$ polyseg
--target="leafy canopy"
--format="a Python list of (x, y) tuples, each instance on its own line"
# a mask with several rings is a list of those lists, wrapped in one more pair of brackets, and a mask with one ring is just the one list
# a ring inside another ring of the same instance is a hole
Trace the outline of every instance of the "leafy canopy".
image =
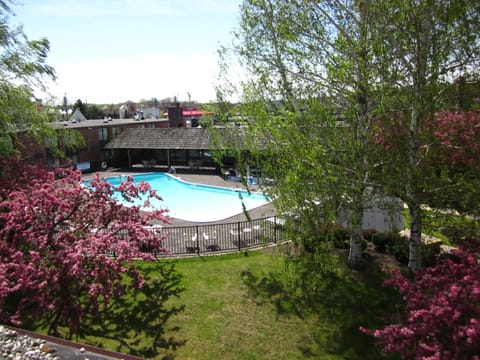
[[(65, 132), (65, 129), (55, 129), (48, 124), (49, 120), (48, 113), (38, 111), (36, 100), (34, 96), (34, 90), (38, 88), (44, 90), (44, 80), (55, 80), (55, 70), (45, 62), (50, 49), (50, 45), (47, 39), (33, 40), (28, 39), (21, 27), (13, 28), (9, 27), (9, 16), (13, 14), (10, 5), (14, 4), (13, 0), (0, 1), (0, 156), (10, 156), (18, 151), (17, 140), (20, 134), (26, 134), (42, 144), (45, 137), (52, 146), (52, 151), (58, 151), (57, 147), (53, 146), (59, 133)], [(81, 139), (75, 138), (71, 145), (79, 143)]]
[(74, 332), (78, 330), (87, 314), (95, 314), (107, 306), (113, 298), (124, 296), (124, 275), (131, 278), (135, 288), (142, 288), (144, 281), (142, 276), (135, 268), (134, 259), (153, 260), (152, 254), (141, 251), (145, 247), (155, 252), (163, 253), (162, 238), (157, 236), (150, 228), (152, 220), (167, 221), (162, 211), (142, 212), (136, 207), (125, 207), (111, 198), (113, 191), (119, 191), (126, 200), (146, 194), (150, 197), (158, 197), (145, 182), (135, 186), (131, 178), (115, 187), (97, 177), (86, 187), (82, 186), (81, 173), (68, 169), (58, 169), (52, 172), (40, 166), (28, 165), (15, 159), (1, 160), (0, 189), (0, 322), (18, 325), (45, 318), (50, 319), (51, 332), (55, 333), (59, 325), (67, 326)]

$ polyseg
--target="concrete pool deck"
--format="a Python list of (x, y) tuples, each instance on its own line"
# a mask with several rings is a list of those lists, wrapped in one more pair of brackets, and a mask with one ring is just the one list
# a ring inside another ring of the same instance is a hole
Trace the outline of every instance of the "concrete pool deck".
[[(224, 180), (222, 177), (212, 172), (204, 172), (200, 171), (194, 172), (183, 172), (183, 171), (173, 175), (182, 180), (193, 183), (230, 188), (237, 188), (246, 189), (246, 187), (240, 182)], [(236, 215), (220, 220), (209, 222), (193, 222), (180, 219), (170, 218), (172, 224), (169, 226), (188, 226), (206, 224), (214, 224), (235, 222), (248, 220), (244, 212)], [(132, 175), (157, 172), (152, 169), (149, 171), (139, 171), (135, 168), (130, 170), (114, 169), (87, 174), (82, 177), (85, 179), (93, 179), (97, 173), (102, 177), (106, 178), (111, 177), (115, 177), (121, 175)], [(267, 204), (247, 211), (252, 219), (256, 219), (273, 216), (277, 214), (272, 204)], [(257, 187), (251, 187), (250, 190), (256, 191)]]

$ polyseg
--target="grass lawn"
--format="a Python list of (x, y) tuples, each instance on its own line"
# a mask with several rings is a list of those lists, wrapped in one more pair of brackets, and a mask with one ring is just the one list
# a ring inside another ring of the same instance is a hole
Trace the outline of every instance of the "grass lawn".
[[(182, 344), (175, 350), (161, 350), (150, 357), (154, 359), (174, 358), (181, 359), (386, 359), (374, 346), (371, 338), (358, 331), (360, 324), (370, 329), (377, 325), (377, 318), (389, 307), (395, 304), (393, 293), (383, 288), (378, 271), (368, 270), (363, 273), (353, 273), (341, 266), (337, 274), (321, 276), (305, 267), (305, 275), (298, 278), (287, 268), (281, 247), (272, 249), (220, 256), (197, 257), (184, 259), (162, 260), (175, 263), (175, 270), (183, 276), (180, 284), (184, 289), (178, 297), (167, 299), (166, 307), (186, 305), (184, 310), (169, 319), (163, 329), (165, 338)], [(114, 339), (103, 338), (98, 332), (93, 336), (89, 335), (75, 340), (126, 352)], [(146, 348), (149, 340), (145, 338), (137, 346)], [(150, 312), (155, 314), (154, 302), (149, 302)], [(150, 327), (145, 322), (142, 327)]]

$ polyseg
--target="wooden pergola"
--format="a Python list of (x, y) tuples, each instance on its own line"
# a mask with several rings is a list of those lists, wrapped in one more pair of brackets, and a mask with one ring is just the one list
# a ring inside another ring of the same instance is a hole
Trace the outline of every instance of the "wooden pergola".
[[(166, 150), (169, 169), (171, 165), (170, 156), (170, 151), (175, 150), (193, 150), (205, 152), (215, 150), (225, 149), (229, 146), (242, 146), (243, 138), (240, 132), (235, 131), (234, 136), (232, 129), (218, 129), (214, 131), (204, 128), (180, 128), (130, 128), (126, 129), (109, 142), (105, 148), (108, 149), (127, 150), (128, 158), (128, 166), (132, 167), (131, 150)], [(220, 146), (219, 136), (221, 136), (227, 146)], [(227, 131), (230, 136), (227, 137)]]

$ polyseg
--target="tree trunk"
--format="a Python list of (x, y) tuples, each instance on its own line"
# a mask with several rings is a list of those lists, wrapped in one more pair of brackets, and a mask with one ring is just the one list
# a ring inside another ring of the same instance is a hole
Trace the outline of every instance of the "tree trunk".
[(406, 190), (407, 203), (410, 214), (410, 226), (409, 269), (414, 273), (422, 268), (421, 244), (422, 222), (421, 201), (419, 198), (420, 191), (417, 187), (418, 179), (418, 169), (420, 161), (418, 154), (420, 133), (424, 119), (428, 113), (429, 108), (428, 104), (432, 101), (427, 84), (427, 70), (429, 54), (431, 47), (431, 31), (433, 24), (429, 15), (429, 8), (426, 15), (419, 25), (419, 31), (416, 35), (416, 42), (414, 62), (412, 107), (409, 127), (408, 150), (409, 155), (408, 162)]
[(421, 250), (421, 246), (422, 218), (420, 204), (416, 201), (413, 200), (407, 203), (409, 209), (410, 217), (410, 231), (409, 254), (409, 261), (408, 266), (411, 271), (415, 273), (423, 267), (422, 261)]
[(349, 219), (349, 223), (351, 231), (350, 238), (350, 242), (348, 262), (348, 266), (352, 268), (357, 270), (361, 270), (365, 268), (365, 263), (363, 253), (363, 234), (362, 230), (363, 220), (363, 191), (359, 191), (359, 192), (355, 194), (355, 198), (353, 200), (352, 208)]

